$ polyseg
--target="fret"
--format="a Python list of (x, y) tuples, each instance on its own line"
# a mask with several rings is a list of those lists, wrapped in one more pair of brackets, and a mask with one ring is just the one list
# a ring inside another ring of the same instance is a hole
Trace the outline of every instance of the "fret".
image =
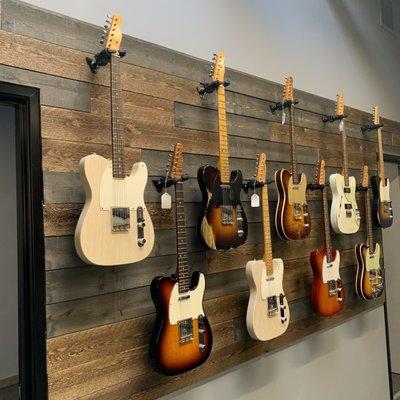
[(291, 168), (291, 172), (293, 176), (293, 183), (295, 184), (299, 184), (299, 177), (297, 167), (297, 153), (295, 133), (294, 118), (294, 106), (293, 103), (290, 107), (289, 116), (289, 138), (290, 156)]
[(347, 145), (347, 137), (344, 124), (344, 118), (343, 121), (343, 130), (341, 131), (342, 137), (342, 143), (343, 163), (343, 170), (344, 182), (345, 186), (349, 186), (349, 181), (348, 164)]
[(326, 188), (323, 188), (322, 191), (323, 212), (324, 224), (324, 235), (325, 249), (327, 257), (327, 262), (331, 262), (332, 260), (332, 251), (331, 240), (330, 229), (329, 210), (328, 203), (327, 192)]
[(120, 62), (120, 57), (116, 54), (111, 54), (110, 71), (110, 81), (111, 103), (111, 122), (112, 144), (112, 160), (113, 178), (125, 178), (126, 176), (124, 148), (124, 140), (121, 123), (122, 117), (122, 94), (121, 85)]
[(386, 186), (385, 175), (384, 166), (383, 147), (382, 128), (378, 128), (377, 132), (378, 140), (378, 162), (379, 176), (381, 180), (383, 185)]
[(219, 158), (218, 165), (220, 170), (221, 176), (221, 181), (224, 183), (229, 183), (230, 179), (229, 156), (228, 138), (227, 133), (226, 112), (225, 88), (222, 83), (217, 90), (218, 119), (219, 131)]
[(373, 243), (374, 245), (373, 238), (373, 233), (371, 213), (371, 199), (370, 195), (371, 189), (368, 189), (365, 193), (365, 202), (366, 222), (366, 233), (367, 245), (370, 246), (370, 249), (373, 249)]
[(186, 233), (185, 221), (184, 204), (184, 200), (183, 183), (178, 181), (175, 185), (175, 196), (176, 200), (175, 202), (176, 224), (177, 258), (177, 270), (176, 274), (178, 279), (178, 285), (180, 294), (189, 291), (190, 282), (188, 258), (187, 248)]
[(264, 252), (263, 259), (265, 264), (267, 277), (273, 275), (273, 263), (272, 250), (270, 229), (269, 208), (268, 188), (265, 184), (261, 190), (262, 211), (263, 221), (263, 228), (264, 248)]

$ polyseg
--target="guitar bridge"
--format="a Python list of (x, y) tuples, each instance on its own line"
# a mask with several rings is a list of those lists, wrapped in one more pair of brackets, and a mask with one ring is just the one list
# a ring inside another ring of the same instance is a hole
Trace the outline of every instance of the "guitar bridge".
[(272, 296), (267, 298), (268, 316), (271, 317), (272, 317), (278, 314), (278, 309), (277, 296)]
[(231, 206), (222, 205), (221, 208), (221, 215), (222, 221), (221, 219), (222, 225), (232, 225), (233, 223), (233, 207)]
[(294, 218), (297, 222), (298, 221), (303, 219), (303, 208), (302, 204), (298, 203), (294, 203), (293, 205), (294, 211)]
[(335, 280), (330, 280), (327, 282), (328, 286), (328, 293), (329, 297), (331, 297), (336, 296), (337, 290), (337, 285)]
[(112, 231), (115, 232), (125, 232), (130, 230), (130, 209), (127, 207), (116, 207), (111, 209), (112, 227)]
[(193, 340), (194, 339), (193, 328), (193, 320), (191, 318), (179, 321), (178, 320), (179, 332), (179, 343), (182, 344), (186, 343)]

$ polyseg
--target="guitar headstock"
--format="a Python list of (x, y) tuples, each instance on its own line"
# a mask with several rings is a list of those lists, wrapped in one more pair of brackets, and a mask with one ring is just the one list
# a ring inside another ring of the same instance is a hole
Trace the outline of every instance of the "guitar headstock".
[(325, 169), (325, 160), (322, 159), (318, 161), (317, 166), (315, 180), (316, 184), (320, 185), (324, 185), (325, 183), (326, 176)]
[(184, 164), (183, 153), (183, 145), (180, 143), (176, 143), (171, 158), (169, 169), (169, 174), (168, 172), (169, 177), (173, 179), (174, 181), (178, 181), (182, 179), (183, 173)]
[(290, 75), (288, 75), (285, 79), (283, 94), (283, 101), (292, 101), (294, 100), (293, 87), (293, 77)]
[(361, 170), (360, 181), (360, 186), (364, 188), (368, 188), (369, 175), (368, 170), (368, 166), (366, 165), (364, 165)]
[(378, 106), (374, 106), (372, 110), (372, 123), (375, 125), (379, 125), (380, 123), (380, 119), (379, 110)]
[(344, 115), (344, 95), (342, 91), (341, 93), (337, 94), (337, 98), (335, 110), (335, 114), (338, 116), (340, 116)]
[(212, 77), (213, 81), (220, 81), (220, 82), (224, 81), (225, 70), (224, 59), (224, 54), (223, 52), (219, 52), (214, 54), (210, 72), (210, 77)]
[(100, 43), (104, 45), (104, 47), (108, 52), (113, 53), (117, 53), (119, 52), (122, 39), (122, 32), (121, 28), (122, 22), (122, 16), (119, 14), (115, 14), (111, 16), (107, 16), (106, 23), (105, 22), (103, 33), (101, 37)]
[(261, 183), (265, 183), (266, 181), (266, 155), (265, 153), (261, 153), (258, 157), (256, 167), (256, 179), (255, 177), (256, 182)]

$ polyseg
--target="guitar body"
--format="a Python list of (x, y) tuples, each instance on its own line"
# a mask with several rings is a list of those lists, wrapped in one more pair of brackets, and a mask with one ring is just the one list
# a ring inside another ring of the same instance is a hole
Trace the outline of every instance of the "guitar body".
[(291, 173), (284, 168), (275, 172), (275, 180), (278, 192), (278, 202), (275, 217), (275, 224), (278, 235), (283, 239), (290, 240), (297, 240), (307, 238), (311, 231), (311, 218), (309, 214), (306, 198), (307, 183), (307, 179), (305, 175), (301, 174), (300, 184), (296, 185), (293, 184), (293, 178)]
[(246, 275), (250, 290), (250, 297), (247, 310), (246, 323), (249, 334), (254, 339), (262, 341), (270, 340), (283, 334), (288, 328), (290, 317), (288, 302), (284, 293), (282, 284), (283, 280), (284, 265), (282, 259), (273, 259), (273, 275), (267, 278), (265, 264), (263, 260), (253, 260), (248, 262), (246, 266)]
[[(144, 202), (144, 192), (148, 176), (147, 167), (143, 162), (135, 163), (130, 175), (123, 179), (114, 179), (112, 173), (112, 162), (98, 155), (92, 154), (81, 159), (79, 166), (80, 175), (86, 192), (86, 201), (75, 231), (75, 247), (81, 259), (88, 263), (103, 266), (110, 266), (133, 263), (142, 260), (147, 257), (153, 248), (154, 240), (154, 231), (151, 219)], [(113, 231), (113, 218), (120, 223), (120, 214), (113, 217), (113, 208), (124, 208), (126, 220), (123, 222), (131, 225), (125, 230)], [(141, 231), (138, 226), (138, 213), (140, 209), (145, 225)], [(139, 245), (139, 232), (143, 233), (145, 241), (144, 245)]]
[(393, 216), (392, 203), (390, 197), (390, 182), (386, 177), (385, 182), (385, 186), (379, 176), (371, 176), (371, 183), (373, 195), (373, 209), (373, 218), (374, 222), (377, 227), (386, 228), (390, 227), (393, 222)]
[[(197, 272), (192, 275), (192, 281), (189, 292), (179, 294), (178, 281), (173, 277), (157, 277), (153, 279), (151, 286), (151, 295), (157, 311), (156, 323), (153, 331), (150, 349), (150, 357), (155, 370), (166, 375), (176, 375), (197, 367), (206, 361), (212, 349), (212, 335), (210, 326), (203, 309), (203, 298), (205, 287), (205, 279), (203, 274)], [(180, 321), (189, 321), (189, 328), (184, 326), (180, 327)]]
[[(314, 310), (323, 316), (330, 316), (342, 311), (344, 305), (345, 295), (343, 285), (339, 275), (340, 259), (340, 253), (336, 250), (332, 250), (332, 262), (328, 264), (325, 250), (316, 250), (310, 253), (310, 261), (314, 276), (311, 294), (311, 300)], [(333, 290), (330, 291), (330, 283), (331, 281)]]
[(332, 193), (332, 200), (330, 216), (331, 223), (333, 230), (337, 233), (351, 234), (356, 232), (359, 230), (360, 222), (360, 215), (356, 201), (355, 191), (356, 193), (356, 181), (354, 177), (349, 177), (349, 186), (345, 188), (343, 175), (337, 173), (330, 175), (329, 180), (330, 186)]
[(368, 245), (364, 244), (356, 244), (355, 248), (355, 252), (357, 260), (357, 271), (355, 285), (355, 290), (358, 297), (368, 300), (380, 297), (383, 292), (383, 282), (382, 271), (380, 265), (380, 253), (381, 255), (380, 245), (377, 243), (372, 254)]
[(229, 184), (224, 185), (221, 181), (220, 171), (216, 168), (211, 166), (200, 167), (197, 174), (198, 181), (202, 194), (202, 204), (198, 224), (198, 232), (204, 243), (208, 247), (213, 250), (222, 249), (227, 249), (240, 246), (246, 241), (248, 230), (247, 218), (244, 212), (240, 197), (243, 179), (241, 171), (232, 171)]

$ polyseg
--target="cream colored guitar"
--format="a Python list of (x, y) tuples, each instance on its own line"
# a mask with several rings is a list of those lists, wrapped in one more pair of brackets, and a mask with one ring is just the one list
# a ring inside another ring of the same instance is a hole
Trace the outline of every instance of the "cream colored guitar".
[[(332, 193), (332, 202), (330, 216), (331, 223), (333, 230), (337, 233), (351, 234), (356, 232), (359, 230), (360, 222), (360, 215), (356, 201), (356, 181), (354, 177), (349, 177), (348, 168), (347, 148), (346, 139), (346, 134), (344, 126), (344, 117), (343, 117), (339, 125), (339, 130), (342, 136), (343, 166), (343, 174), (338, 173), (330, 175), (329, 182)], [(342, 93), (337, 96), (336, 115), (338, 116), (344, 116), (344, 101), (343, 95)]]
[(250, 297), (247, 310), (246, 321), (247, 328), (250, 335), (253, 339), (264, 341), (272, 339), (281, 335), (285, 332), (289, 324), (290, 314), (287, 300), (282, 287), (284, 267), (282, 259), (272, 259), (269, 214), (268, 190), (265, 184), (266, 178), (266, 155), (261, 153), (258, 160), (256, 182), (262, 186), (261, 193), (264, 239), (264, 255), (262, 260), (257, 260), (249, 261), (246, 266), (246, 274), (250, 289)]
[(96, 265), (109, 266), (132, 263), (142, 260), (147, 257), (153, 248), (154, 240), (154, 231), (151, 219), (144, 201), (144, 192), (148, 176), (147, 166), (142, 162), (136, 163), (128, 176), (125, 167), (123, 130), (121, 125), (122, 119), (121, 110), (122, 106), (121, 95), (120, 54), (119, 50), (122, 37), (121, 28), (121, 16), (114, 14), (108, 28), (105, 49), (97, 55), (90, 65), (94, 72), (101, 65), (110, 64), (112, 156), (112, 160), (108, 160), (96, 154), (88, 155), (81, 160), (79, 166), (80, 175), (85, 189), (86, 201), (75, 231), (75, 245), (77, 253), (85, 262)]

